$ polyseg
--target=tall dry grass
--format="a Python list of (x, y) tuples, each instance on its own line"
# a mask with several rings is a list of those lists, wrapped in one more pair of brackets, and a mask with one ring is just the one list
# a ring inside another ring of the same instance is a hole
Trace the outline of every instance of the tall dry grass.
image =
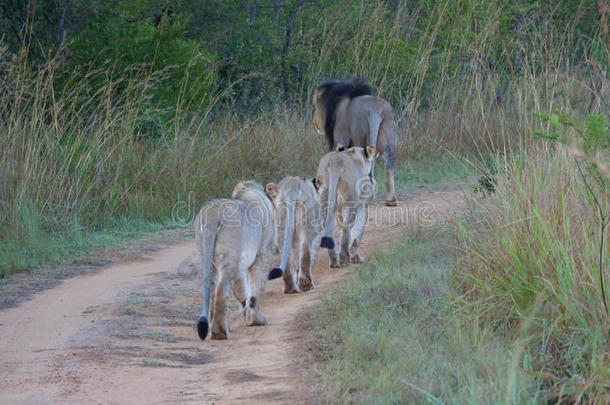
[(277, 180), (287, 173), (312, 174), (317, 160), (310, 157), (321, 155), (323, 141), (313, 137), (309, 122), (303, 120), (302, 111), (273, 110), (246, 121), (225, 111), (217, 121), (207, 119), (208, 110), (196, 117), (182, 115), (177, 105), (175, 117), (160, 131), (154, 131), (157, 117), (168, 112), (156, 110), (147, 102), (152, 88), (163, 81), (165, 72), (149, 72), (144, 66), (123, 72), (112, 72), (111, 68), (76, 72), (68, 80), (61, 70), (60, 58), (52, 59), (37, 69), (28, 65), (25, 51), (18, 56), (0, 55), (0, 155), (2, 163), (0, 167), (0, 238), (0, 275), (62, 258), (51, 251), (57, 246), (45, 246), (53, 237), (69, 238), (76, 231), (85, 233), (112, 226), (120, 221), (141, 220), (168, 223), (177, 207), (187, 204), (190, 212), (178, 219), (183, 222), (207, 199), (226, 195), (238, 179)]
[[(157, 121), (166, 111), (157, 111), (147, 103), (150, 89), (164, 80), (164, 72), (149, 73), (146, 69), (110, 73), (103, 69), (81, 72), (68, 81), (55, 75), (61, 67), (59, 61), (52, 59), (40, 69), (34, 69), (20, 56), (13, 59), (3, 58), (0, 103), (0, 152), (2, 156), (0, 228), (2, 232), (2, 274), (56, 260), (46, 242), (50, 236), (69, 236), (77, 230), (85, 236), (90, 231), (112, 226), (118, 220), (171, 221), (176, 205), (184, 201), (192, 212), (207, 199), (227, 194), (235, 181), (251, 177), (260, 181), (275, 180), (286, 174), (311, 175), (324, 149), (324, 141), (315, 135), (310, 125), (311, 109), (309, 105), (277, 106), (247, 118), (226, 110), (204, 111), (199, 117), (181, 115), (180, 107), (168, 127)], [(573, 109), (600, 102), (589, 90), (596, 78), (588, 73), (579, 75), (549, 70), (538, 77), (524, 77), (513, 83), (498, 101), (498, 89), (502, 79), (474, 65), (459, 84), (443, 82), (427, 97), (434, 102), (414, 113), (396, 108), (400, 129), (398, 165), (429, 156), (464, 156), (478, 168), (481, 157), (531, 143), (530, 128), (538, 128), (531, 111), (548, 113), (568, 100), (575, 100)]]
[[(598, 269), (599, 223), (573, 159), (563, 150), (557, 150), (548, 146), (536, 149), (536, 154), (523, 155), (506, 163), (504, 174), (498, 177), (496, 193), (489, 199), (476, 203), (475, 215), (463, 232), (465, 250), (459, 269), (454, 276), (458, 282), (464, 313), (469, 316), (474, 313), (487, 324), (508, 330), (515, 340), (515, 367), (524, 368), (544, 382), (543, 389), (547, 401), (567, 400), (578, 402), (583, 399), (597, 403), (608, 401), (610, 392), (609, 331), (610, 320), (602, 304)], [(606, 239), (603, 277), (608, 278), (610, 248)], [(606, 204), (610, 201), (608, 194), (600, 196)]]

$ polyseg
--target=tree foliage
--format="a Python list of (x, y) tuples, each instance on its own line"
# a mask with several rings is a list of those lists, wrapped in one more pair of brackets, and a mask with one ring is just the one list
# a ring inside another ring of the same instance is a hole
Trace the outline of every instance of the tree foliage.
[[(398, 1), (298, 0), (246, 0), (242, 2), (214, 0), (42, 0), (1, 0), (0, 38), (13, 54), (27, 46), (31, 61), (43, 62), (53, 50), (64, 47), (66, 72), (71, 72), (75, 67), (111, 65), (114, 72), (145, 63), (150, 70), (166, 70), (167, 78), (154, 89), (153, 104), (164, 109), (188, 98), (188, 109), (195, 111), (206, 107), (216, 92), (221, 92), (224, 101), (246, 111), (277, 102), (308, 100), (311, 89), (322, 78), (360, 75), (367, 78), (394, 104), (407, 94), (422, 95), (421, 105), (426, 106), (426, 97), (439, 77), (453, 77), (458, 81), (464, 71), (476, 66), (507, 76), (507, 82), (527, 69), (542, 67), (559, 59), (557, 53), (563, 53), (574, 64), (593, 60), (601, 72), (608, 69), (608, 48), (607, 17), (601, 14), (601, 2), (594, 0), (566, 0), (558, 2), (519, 0)], [(549, 43), (555, 38), (562, 43)]]

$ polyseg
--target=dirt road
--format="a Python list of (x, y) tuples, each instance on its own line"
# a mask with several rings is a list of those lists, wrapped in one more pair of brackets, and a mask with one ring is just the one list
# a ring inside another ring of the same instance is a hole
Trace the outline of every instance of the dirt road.
[[(245, 327), (238, 312), (237, 303), (233, 303), (230, 339), (225, 341), (199, 340), (195, 328), (200, 306), (200, 277), (194, 243), (189, 242), (151, 254), (143, 258), (107, 267), (95, 273), (74, 277), (20, 305), (0, 312), (0, 404), (93, 403), (111, 404), (140, 403), (317, 403), (305, 377), (303, 337), (307, 324), (302, 317), (329, 287), (349, 275), (350, 269), (329, 269), (327, 252), (321, 250), (314, 273), (315, 290), (305, 293), (283, 295), (281, 279), (268, 282), (262, 308), (270, 323), (265, 327)], [(403, 201), (395, 209), (372, 203), (363, 245), (364, 252), (368, 255), (400, 240), (401, 235), (411, 229), (445, 221), (450, 207), (461, 204), (461, 192), (451, 191), (423, 195)]]

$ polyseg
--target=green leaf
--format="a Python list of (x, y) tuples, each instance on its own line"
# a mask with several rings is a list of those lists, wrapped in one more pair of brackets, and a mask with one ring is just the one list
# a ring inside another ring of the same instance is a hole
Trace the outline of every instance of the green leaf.
[(555, 132), (551, 132), (547, 130), (538, 130), (533, 133), (534, 138), (542, 138), (552, 140), (558, 140), (560, 136), (559, 134)]
[(549, 118), (549, 121), (552, 126), (559, 130), (563, 130), (564, 128), (563, 124), (561, 123), (560, 116), (557, 114), (551, 114)]

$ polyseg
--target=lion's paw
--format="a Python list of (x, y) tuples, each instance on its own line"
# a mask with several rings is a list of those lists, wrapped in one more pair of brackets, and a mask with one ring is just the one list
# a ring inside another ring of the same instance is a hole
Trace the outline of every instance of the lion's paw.
[(350, 261), (353, 264), (361, 264), (365, 262), (365, 258), (362, 256), (358, 254), (357, 255), (351, 256)]
[(217, 339), (221, 340), (224, 339), (228, 339), (230, 334), (228, 328), (222, 327), (221, 325), (215, 324), (212, 328), (211, 335), (211, 339)]
[(339, 261), (340, 268), (341, 267), (345, 267), (349, 266), (350, 262), (350, 256), (345, 256), (341, 255)]
[(299, 280), (299, 289), (304, 292), (307, 291), (308, 291), (314, 288), (314, 284), (313, 283), (310, 279), (306, 278), (302, 278), (300, 279)]
[(298, 293), (299, 291), (299, 289), (295, 286), (286, 286), (285, 284), (283, 291), (286, 294), (291, 294)]
[(263, 326), (268, 324), (267, 318), (263, 315), (254, 309), (252, 308), (246, 308), (246, 314), (245, 318), (247, 327), (248, 326)]
[(397, 206), (397, 202), (396, 199), (392, 199), (394, 200), (387, 200), (385, 201), (385, 205), (391, 207), (395, 207)]

